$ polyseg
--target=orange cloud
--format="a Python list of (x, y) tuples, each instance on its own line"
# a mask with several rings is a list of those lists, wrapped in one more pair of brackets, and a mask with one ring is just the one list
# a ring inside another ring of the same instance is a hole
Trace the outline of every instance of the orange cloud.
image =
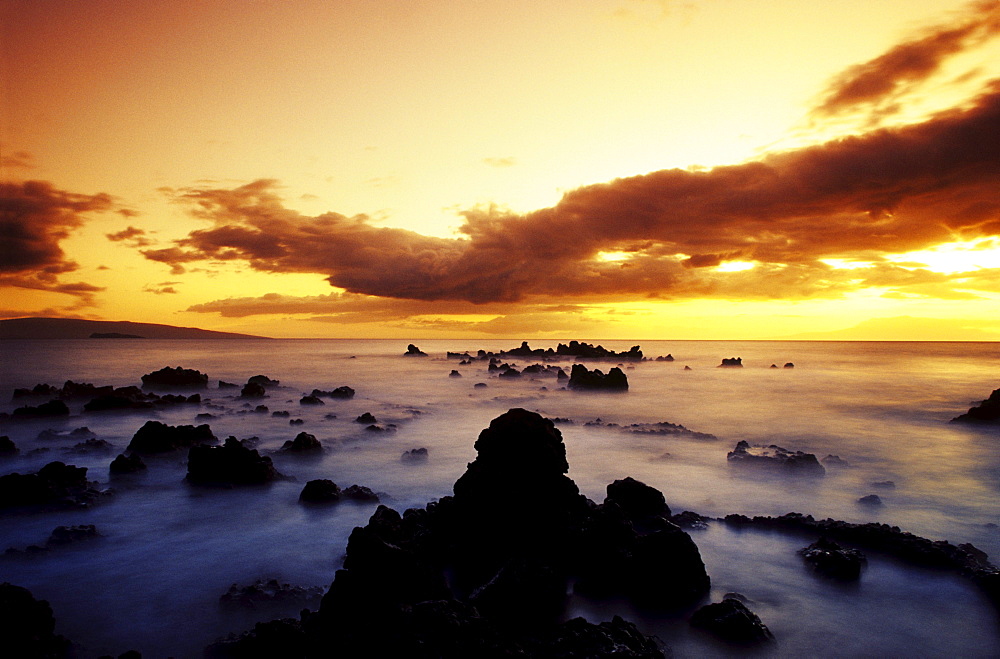
[[(323, 273), (334, 286), (362, 295), (428, 301), (453, 300), (478, 304), (576, 296), (734, 297), (739, 298), (833, 296), (868, 285), (911, 286), (918, 277), (900, 267), (881, 262), (883, 255), (898, 254), (961, 238), (1000, 235), (1000, 199), (996, 194), (1000, 165), (1000, 83), (995, 82), (970, 108), (941, 114), (921, 124), (876, 132), (765, 157), (760, 161), (702, 171), (666, 170), (584, 187), (567, 193), (556, 206), (524, 214), (481, 208), (464, 211), (463, 238), (436, 238), (401, 229), (373, 227), (366, 216), (347, 217), (333, 212), (310, 218), (285, 207), (275, 192), (275, 181), (263, 180), (233, 189), (188, 189), (175, 194), (213, 226), (193, 232), (169, 248), (142, 252), (182, 273), (184, 264), (203, 259), (244, 261), (260, 271)], [(863, 272), (836, 272), (819, 260), (833, 258), (876, 262), (879, 267)], [(746, 261), (748, 270), (727, 273), (712, 267), (728, 261)], [(625, 256), (602, 261), (600, 252)], [(947, 278), (933, 282), (944, 292)]]
[(59, 275), (77, 270), (78, 264), (67, 257), (59, 245), (68, 235), (83, 224), (88, 213), (110, 210), (113, 206), (111, 197), (105, 194), (89, 195), (73, 193), (57, 189), (50, 183), (42, 181), (29, 181), (21, 183), (0, 183), (0, 285), (62, 293), (77, 297), (81, 304), (91, 304), (93, 293), (104, 289), (84, 283), (63, 283), (59, 281)]
[(957, 23), (935, 26), (898, 45), (876, 58), (849, 68), (834, 79), (825, 93), (823, 102), (813, 111), (815, 116), (828, 117), (864, 107), (892, 114), (897, 108), (895, 102), (903, 94), (938, 72), (947, 59), (1000, 35), (1000, 5), (994, 0), (983, 0), (968, 5), (968, 17)]

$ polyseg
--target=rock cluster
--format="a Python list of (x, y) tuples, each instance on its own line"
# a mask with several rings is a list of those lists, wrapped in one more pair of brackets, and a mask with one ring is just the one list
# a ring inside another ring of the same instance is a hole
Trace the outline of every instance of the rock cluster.
[(616, 391), (623, 392), (628, 390), (628, 380), (624, 372), (619, 367), (612, 367), (606, 375), (598, 369), (590, 370), (580, 364), (574, 364), (571, 371), (567, 387), (574, 390), (607, 391)]
[(731, 465), (748, 466), (769, 469), (777, 469), (787, 473), (815, 475), (825, 475), (825, 470), (814, 454), (797, 451), (790, 451), (776, 445), (770, 445), (766, 447), (751, 447), (747, 441), (743, 440), (738, 442), (733, 451), (727, 453), (727, 459)]
[(234, 437), (229, 437), (222, 446), (195, 445), (189, 449), (187, 480), (192, 483), (203, 485), (221, 485), (225, 486), (261, 484), (269, 482), (281, 477), (273, 465), (270, 457), (261, 456), (257, 450), (248, 448)]
[(36, 473), (22, 474), (15, 472), (0, 477), (0, 509), (7, 509), (30, 506), (40, 506), (48, 508), (68, 508), (88, 506), (105, 493), (97, 489), (97, 484), (86, 480), (87, 468), (70, 465), (57, 461), (46, 464)]
[(140, 376), (144, 387), (164, 387), (207, 388), (208, 375), (196, 370), (179, 367), (174, 368), (168, 367)]
[(134, 435), (127, 448), (130, 451), (147, 454), (167, 452), (200, 444), (217, 442), (217, 438), (212, 432), (210, 426), (206, 424), (195, 426), (190, 425), (170, 426), (158, 421), (150, 420), (145, 423)]
[(815, 572), (823, 576), (844, 581), (854, 581), (860, 578), (861, 570), (866, 562), (865, 556), (858, 550), (845, 548), (825, 537), (821, 537), (820, 539), (803, 549), (799, 553)]

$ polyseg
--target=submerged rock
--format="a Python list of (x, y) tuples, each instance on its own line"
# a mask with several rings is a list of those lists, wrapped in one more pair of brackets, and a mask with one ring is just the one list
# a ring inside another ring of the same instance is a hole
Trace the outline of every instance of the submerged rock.
[(246, 485), (267, 483), (280, 477), (269, 457), (261, 456), (257, 450), (246, 447), (234, 437), (228, 437), (223, 446), (210, 446), (200, 445), (192, 446), (189, 452), (187, 481), (197, 484), (224, 485)]
[(161, 453), (189, 447), (199, 444), (216, 442), (217, 438), (212, 432), (210, 426), (206, 424), (195, 426), (190, 425), (170, 426), (158, 421), (149, 420), (135, 434), (126, 449), (140, 453)]
[(0, 509), (34, 506), (49, 508), (71, 508), (88, 506), (105, 493), (97, 489), (97, 484), (86, 480), (87, 468), (68, 465), (62, 462), (56, 461), (47, 464), (36, 473), (22, 474), (14, 472), (0, 477)]
[(411, 463), (409, 464), (426, 462), (428, 458), (428, 449), (423, 447), (405, 451), (401, 456), (401, 461), (405, 463)]
[(818, 541), (799, 551), (799, 553), (815, 572), (823, 576), (844, 581), (851, 581), (859, 579), (862, 567), (866, 563), (866, 559), (860, 551), (852, 549), (846, 549), (825, 537), (821, 537)]
[(984, 400), (978, 405), (971, 408), (966, 413), (952, 419), (951, 422), (970, 423), (995, 423), (1000, 422), (1000, 389), (996, 389), (991, 394), (988, 399)]
[(323, 448), (321, 443), (314, 435), (305, 432), (301, 432), (292, 440), (285, 441), (282, 447), (282, 451), (297, 453), (314, 453), (321, 452)]
[(177, 367), (173, 368), (168, 367), (140, 376), (144, 387), (160, 386), (164, 387), (207, 388), (208, 382), (208, 375), (196, 370)]
[(307, 482), (300, 494), (299, 501), (306, 503), (333, 503), (339, 501), (341, 497), (341, 488), (335, 484), (332, 480), (326, 479), (315, 479)]
[(413, 344), (409, 344), (407, 347), (407, 350), (404, 356), (417, 357), (426, 357), (427, 355), (425, 352), (421, 351), (418, 347)]
[(825, 475), (825, 469), (819, 462), (814, 454), (806, 453), (799, 451), (791, 451), (775, 445), (770, 445), (766, 447), (751, 447), (747, 441), (741, 440), (727, 456), (728, 463), (733, 465), (757, 467), (771, 469), (779, 469), (783, 472), (812, 475)]
[(568, 389), (580, 390), (628, 391), (628, 378), (619, 367), (613, 367), (606, 375), (598, 369), (591, 371), (581, 364), (574, 364), (567, 385)]
[(741, 601), (731, 596), (721, 602), (707, 605), (695, 612), (690, 619), (691, 626), (704, 630), (724, 641), (738, 645), (755, 645), (772, 640), (774, 636), (763, 622)]

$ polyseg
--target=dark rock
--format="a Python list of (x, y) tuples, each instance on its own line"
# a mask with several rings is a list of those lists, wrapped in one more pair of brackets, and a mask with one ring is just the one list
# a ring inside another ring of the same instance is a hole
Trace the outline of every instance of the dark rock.
[(83, 541), (101, 537), (101, 535), (97, 530), (95, 525), (78, 525), (76, 526), (57, 526), (51, 533), (46, 542), (46, 547), (59, 547)]
[(13, 416), (30, 418), (41, 417), (49, 417), (68, 416), (70, 412), (66, 404), (60, 400), (52, 400), (37, 406), (25, 406), (17, 408), (12, 412)]
[(357, 423), (368, 424), (372, 424), (377, 423), (377, 419), (369, 412), (365, 412), (356, 418), (355, 421)]
[(691, 511), (684, 511), (670, 517), (670, 521), (683, 529), (702, 530), (707, 529), (710, 518)]
[(104, 493), (96, 489), (96, 484), (86, 480), (87, 468), (68, 465), (58, 461), (48, 463), (36, 473), (25, 474), (15, 473), (0, 476), (0, 509), (28, 506), (40, 506), (48, 508), (62, 508), (85, 507), (91, 504)]
[(858, 499), (858, 503), (865, 506), (872, 507), (879, 507), (883, 505), (881, 498), (875, 494), (869, 494)]
[(323, 448), (321, 442), (313, 435), (305, 432), (301, 432), (292, 440), (285, 441), (282, 447), (283, 451), (298, 453), (312, 453), (321, 452)]
[(304, 420), (300, 418), (295, 418), (297, 419), (292, 419), (289, 421), (289, 425), (295, 426), (299, 425), (303, 425), (305, 422)]
[(61, 398), (74, 398), (95, 397), (112, 394), (115, 388), (111, 386), (96, 386), (90, 383), (78, 383), (68, 380), (64, 384), (60, 392)]
[(18, 454), (19, 450), (9, 436), (3, 435), (5, 436), (0, 436), (0, 457), (10, 457)]
[(130, 451), (141, 453), (162, 453), (205, 443), (215, 443), (217, 439), (212, 432), (210, 426), (206, 424), (195, 426), (190, 425), (170, 426), (157, 421), (149, 420), (134, 435), (127, 448)]
[(674, 358), (672, 354), (668, 354), (665, 356), (659, 356), (655, 358), (655, 361), (660, 362), (673, 362)]
[(152, 387), (156, 386), (165, 387), (207, 388), (208, 382), (208, 376), (196, 370), (178, 367), (174, 368), (168, 367), (140, 376), (144, 387)]
[(312, 395), (308, 395), (303, 397), (299, 400), (300, 405), (311, 405), (316, 406), (325, 405), (325, 403), (318, 397)]
[(428, 458), (428, 449), (423, 447), (405, 451), (401, 456), (401, 461), (405, 463), (419, 463), (426, 462)]
[(836, 455), (828, 454), (821, 461), (825, 466), (832, 467), (843, 467), (845, 468), (850, 466), (848, 462)]
[(970, 423), (993, 423), (1000, 422), (1000, 389), (996, 389), (991, 394), (988, 399), (984, 400), (978, 405), (971, 408), (966, 413), (952, 419), (951, 422)]
[(69, 450), (76, 453), (105, 452), (111, 451), (114, 447), (111, 443), (102, 439), (91, 438), (76, 444)]
[(770, 469), (779, 469), (786, 473), (792, 473), (812, 475), (825, 475), (825, 470), (813, 454), (796, 451), (792, 452), (775, 445), (764, 447), (752, 447), (745, 441), (739, 441), (733, 451), (727, 453), (727, 459), (730, 465), (749, 466)]
[(860, 551), (852, 549), (845, 549), (838, 544), (822, 536), (818, 541), (799, 551), (803, 558), (812, 568), (816, 573), (829, 578), (845, 581), (852, 581), (860, 578), (861, 570), (866, 561), (865, 557)]
[(739, 599), (731, 598), (718, 603), (706, 605), (692, 615), (690, 623), (693, 627), (704, 630), (716, 637), (727, 642), (738, 645), (754, 645), (773, 640), (773, 635), (756, 614), (755, 614)]
[(245, 398), (262, 398), (266, 396), (266, 392), (265, 388), (262, 384), (255, 382), (249, 382), (241, 389), (240, 397)]
[(36, 600), (27, 589), (5, 582), (0, 585), (0, 637), (2, 641), (4, 654), (9, 657), (54, 659), (74, 656), (72, 644), (68, 639), (54, 633), (55, 621), (51, 607), (46, 600)]
[(784, 364), (783, 368), (788, 369), (794, 368), (794, 363), (789, 362)]
[(685, 365), (683, 369), (685, 371), (690, 371), (692, 370), (689, 366)]
[(773, 369), (777, 369), (778, 367), (777, 365), (772, 363), (769, 368)]
[(354, 397), (356, 392), (353, 388), (346, 386), (341, 386), (329, 391), (314, 389), (311, 394), (313, 397), (325, 397), (343, 399), (349, 399)]
[(25, 397), (40, 396), (49, 397), (58, 396), (62, 393), (60, 389), (51, 385), (40, 383), (35, 385), (32, 389), (18, 388), (14, 389), (12, 399)]
[(115, 411), (122, 410), (146, 410), (154, 408), (154, 403), (143, 398), (128, 396), (111, 394), (94, 398), (84, 405), (84, 411), (89, 412)]
[(368, 487), (355, 484), (346, 488), (342, 492), (343, 498), (351, 499), (356, 501), (367, 502), (377, 502), (380, 500), (378, 495), (369, 488)]
[(84, 440), (92, 438), (96, 438), (96, 434), (90, 431), (88, 427), (79, 427), (71, 431), (58, 431), (47, 429), (40, 432), (37, 436), (38, 440), (46, 441), (62, 439), (67, 439)]
[(485, 383), (480, 382), (473, 385), (473, 388), (479, 389), (486, 388), (489, 386)]
[(266, 405), (260, 404), (253, 408), (252, 412), (256, 414), (265, 414), (269, 412), (269, 408)]
[(413, 344), (409, 344), (407, 347), (407, 351), (404, 356), (408, 356), (412, 357), (415, 356), (420, 357), (424, 357), (428, 355)]
[(268, 658), (301, 659), (311, 656), (308, 638), (300, 621), (293, 618), (284, 618), (265, 622), (256, 623), (253, 629), (241, 635), (231, 635), (210, 645), (206, 648), (203, 656), (209, 659), (264, 659)]
[(234, 437), (229, 437), (222, 446), (194, 445), (189, 451), (187, 481), (197, 484), (222, 485), (243, 485), (267, 483), (280, 477), (269, 457), (261, 456), (257, 450), (247, 448)]
[(341, 489), (332, 480), (326, 479), (317, 479), (308, 481), (301, 492), (299, 498), (299, 502), (312, 503), (332, 503), (340, 500), (341, 496)]
[(522, 373), (516, 369), (512, 367), (501, 368), (498, 377), (508, 379), (518, 379), (522, 377)]
[(220, 380), (218, 383), (218, 389), (233, 389), (240, 388), (240, 385)]
[(448, 376), (454, 378), (458, 378), (462, 377), (462, 374), (458, 371), (453, 369)]
[(612, 504), (619, 506), (632, 521), (650, 517), (669, 517), (671, 513), (663, 495), (660, 491), (630, 477), (621, 480), (617, 480), (607, 486), (607, 496), (604, 502), (606, 506)]
[(307, 588), (279, 582), (277, 579), (261, 580), (249, 585), (241, 586), (237, 584), (232, 584), (228, 591), (219, 598), (220, 607), (232, 609), (244, 609), (258, 611), (293, 605), (306, 608), (318, 606), (324, 589), (320, 587), (313, 587)]
[(674, 436), (702, 440), (715, 440), (719, 438), (711, 434), (693, 431), (682, 425), (664, 421), (662, 422), (635, 424), (631, 424), (621, 429), (627, 432), (637, 434)]
[(567, 387), (574, 390), (628, 391), (628, 378), (621, 369), (613, 366), (606, 375), (598, 369), (591, 371), (581, 364), (573, 364)]
[(275, 411), (271, 413), (272, 417), (283, 418), (290, 418), (290, 412), (286, 411)]
[(266, 376), (258, 374), (249, 378), (248, 380), (248, 384), (257, 384), (265, 388), (276, 387), (280, 385), (280, 380), (274, 380)]
[(127, 456), (124, 454), (119, 454), (112, 462), (109, 466), (109, 473), (118, 475), (135, 473), (147, 469), (147, 467), (138, 454), (132, 454)]
[(743, 366), (741, 358), (737, 357), (735, 358), (723, 358), (719, 367), (736, 368), (742, 368)]
[(869, 485), (872, 487), (882, 489), (895, 489), (896, 485), (894, 481), (888, 480), (884, 481), (873, 482)]

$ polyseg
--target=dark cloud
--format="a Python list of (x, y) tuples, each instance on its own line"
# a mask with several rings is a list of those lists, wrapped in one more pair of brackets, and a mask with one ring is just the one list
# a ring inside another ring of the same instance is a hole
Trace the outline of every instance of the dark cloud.
[(112, 210), (112, 198), (107, 194), (88, 195), (73, 193), (55, 188), (51, 183), (40, 181), (29, 181), (21, 183), (0, 183), (0, 285), (50, 291), (75, 296), (89, 304), (94, 293), (103, 289), (84, 283), (61, 283), (58, 276), (76, 270), (79, 265), (67, 257), (59, 245), (75, 229), (83, 224), (88, 213)]
[[(871, 133), (765, 157), (760, 161), (702, 171), (666, 170), (584, 187), (567, 193), (556, 206), (521, 215), (493, 207), (465, 210), (460, 239), (429, 237), (406, 230), (373, 226), (365, 215), (347, 217), (333, 212), (310, 218), (283, 206), (274, 181), (263, 180), (233, 189), (188, 189), (174, 194), (192, 206), (194, 215), (213, 223), (166, 248), (142, 253), (183, 273), (183, 265), (198, 260), (243, 261), (259, 271), (322, 273), (332, 285), (360, 295), (427, 301), (461, 301), (480, 304), (592, 296), (679, 298), (713, 296), (744, 298), (836, 296), (866, 285), (881, 286), (890, 272), (893, 287), (913, 284), (907, 270), (886, 263), (868, 273), (832, 270), (821, 259), (869, 261), (946, 242), (1000, 234), (1000, 83), (995, 83), (967, 109), (943, 113), (924, 123)], [(743, 272), (723, 272), (712, 266), (735, 259), (758, 264)], [(625, 260), (601, 260), (600, 252), (625, 252)]]
[(851, 67), (835, 78), (824, 94), (824, 100), (814, 111), (814, 116), (827, 117), (862, 108), (876, 110), (881, 114), (894, 114), (899, 110), (898, 97), (937, 73), (949, 58), (1000, 35), (1000, 4), (993, 0), (984, 0), (970, 4), (962, 16), (947, 24), (929, 28), (872, 60)]
[(107, 239), (113, 242), (125, 242), (131, 247), (145, 247), (153, 244), (152, 240), (146, 237), (146, 231), (130, 225), (125, 229), (115, 233), (106, 234)]

